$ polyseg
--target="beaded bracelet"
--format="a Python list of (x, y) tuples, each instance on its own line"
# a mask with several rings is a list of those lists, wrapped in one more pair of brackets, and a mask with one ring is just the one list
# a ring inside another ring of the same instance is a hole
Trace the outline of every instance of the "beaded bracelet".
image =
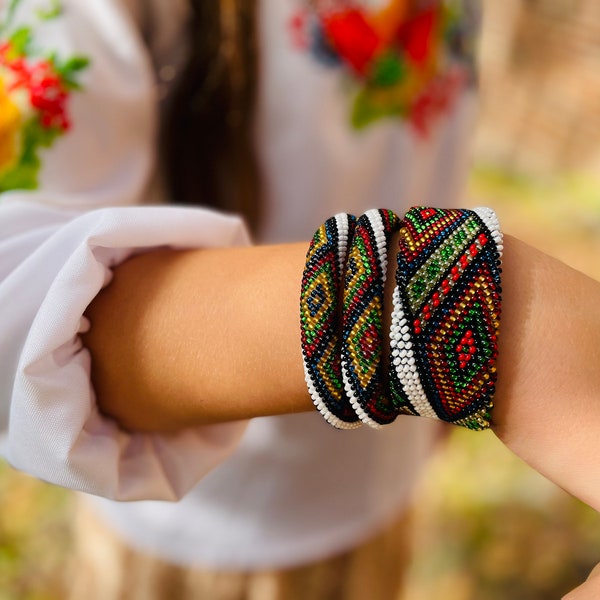
[(339, 429), (353, 429), (361, 425), (343, 390), (340, 356), (341, 352), (339, 301), (348, 245), (353, 235), (356, 219), (353, 215), (341, 213), (329, 219), (317, 230), (309, 246), (302, 280), (300, 305), (301, 321), (301, 339), (305, 379), (314, 405), (328, 423)]
[(476, 430), (489, 427), (496, 376), (497, 340), (501, 307), (500, 260), (503, 247), (498, 222), (492, 209), (451, 210), (417, 207), (406, 213), (401, 230), (390, 336), (391, 351), (389, 377), (392, 397), (398, 412), (435, 418)]
[(382, 371), (383, 309), (383, 298), (387, 267), (387, 246), (390, 235), (399, 229), (401, 221), (392, 211), (371, 209), (358, 219), (347, 262), (343, 306), (342, 373), (346, 392), (356, 413), (363, 423), (375, 428), (393, 421), (398, 414), (388, 394), (384, 393)]

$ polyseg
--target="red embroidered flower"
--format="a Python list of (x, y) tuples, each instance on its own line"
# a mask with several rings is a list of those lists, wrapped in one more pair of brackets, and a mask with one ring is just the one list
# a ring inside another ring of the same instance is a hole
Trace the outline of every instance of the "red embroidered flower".
[(12, 76), (12, 80), (8, 91), (21, 87), (26, 87), (29, 80), (29, 69), (26, 60), (21, 56), (15, 56), (11, 57), (12, 49), (12, 45), (8, 42), (0, 44), (0, 66), (4, 67), (10, 71)]
[(38, 111), (41, 126), (47, 129), (54, 128), (64, 131), (68, 131), (70, 124), (67, 115), (67, 103), (69, 94), (61, 78), (56, 72), (52, 64), (46, 60), (42, 60), (30, 66), (24, 57), (18, 56), (11, 58), (11, 43), (3, 43), (0, 47), (0, 65), (10, 71), (11, 79), (8, 88), (9, 92), (20, 89), (26, 90), (29, 94), (30, 105)]
[(326, 35), (335, 49), (343, 60), (349, 64), (358, 74), (365, 75), (373, 58), (380, 47), (380, 39), (361, 11), (354, 9), (327, 14), (322, 21)]
[(292, 41), (295, 47), (302, 50), (307, 48), (309, 44), (306, 31), (307, 27), (308, 12), (305, 10), (300, 10), (292, 16), (289, 22), (289, 27)]
[(58, 128), (65, 132), (70, 128), (70, 123), (67, 117), (66, 104), (69, 96), (68, 92), (65, 88), (61, 79), (55, 72), (51, 65), (46, 62), (41, 62), (33, 67), (29, 83), (30, 99), (31, 104), (39, 111), (42, 126), (49, 128)]
[(444, 114), (452, 105), (455, 101), (458, 94), (464, 85), (466, 77), (465, 73), (461, 69), (456, 69), (448, 73), (433, 80), (414, 103), (410, 118), (411, 122), (418, 132), (424, 136), (428, 136), (433, 123), (439, 116)]
[(432, 50), (432, 46), (435, 41), (439, 15), (439, 10), (436, 8), (431, 8), (420, 13), (403, 24), (399, 30), (398, 35), (399, 42), (406, 54), (415, 64), (420, 65), (424, 64), (431, 55)]

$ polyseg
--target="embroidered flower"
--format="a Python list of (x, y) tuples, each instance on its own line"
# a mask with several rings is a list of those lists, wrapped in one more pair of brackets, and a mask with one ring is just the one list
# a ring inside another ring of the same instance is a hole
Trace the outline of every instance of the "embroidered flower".
[(290, 23), (292, 41), (297, 48), (308, 52), (326, 67), (341, 69), (353, 83), (354, 96), (350, 121), (354, 127), (360, 129), (381, 118), (394, 116), (407, 120), (420, 135), (427, 136), (436, 120), (450, 109), (461, 90), (473, 80), (472, 48), (466, 39), (473, 36), (475, 16), (468, 0), (428, 1), (390, 0), (378, 9), (372, 7), (372, 2), (353, 0), (304, 0), (307, 4), (294, 14)]
[(381, 42), (378, 36), (366, 19), (362, 11), (352, 9), (326, 14), (322, 20), (324, 34), (336, 52), (342, 59), (347, 64), (357, 73), (362, 76), (367, 75), (367, 70), (381, 46)]
[[(73, 91), (79, 89), (78, 76), (88, 65), (89, 61), (85, 58), (75, 56), (63, 61), (55, 54), (43, 54), (34, 47), (32, 27), (22, 27), (12, 31), (11, 24), (20, 0), (12, 0), (6, 20), (0, 24), (0, 34), (4, 39), (0, 39), (0, 192), (13, 189), (35, 189), (38, 184), (38, 176), (41, 166), (40, 151), (53, 145), (56, 139), (68, 132), (71, 125), (69, 115), (69, 100)], [(51, 9), (39, 14), (40, 18), (46, 20), (59, 17), (62, 13), (58, 0), (52, 0)]]
[(21, 129), (23, 120), (21, 111), (17, 105), (10, 97), (7, 91), (5, 83), (0, 74), (0, 175), (13, 167), (20, 153), (21, 143)]

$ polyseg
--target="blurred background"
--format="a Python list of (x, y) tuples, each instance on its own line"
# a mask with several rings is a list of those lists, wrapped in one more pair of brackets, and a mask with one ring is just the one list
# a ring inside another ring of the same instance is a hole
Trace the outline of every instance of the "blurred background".
[[(480, 52), (482, 93), (480, 117), (475, 139), (467, 205), (492, 205), (498, 212), (504, 229), (600, 280), (600, 2), (595, 0), (484, 0), (484, 21)], [(410, 571), (406, 600), (543, 600), (557, 599), (581, 582), (600, 559), (600, 516), (523, 465), (491, 435), (454, 430), (422, 479), (416, 510), (416, 557)], [(33, 480), (0, 463), (0, 600), (62, 600), (61, 584), (68, 575), (72, 498), (71, 493)]]

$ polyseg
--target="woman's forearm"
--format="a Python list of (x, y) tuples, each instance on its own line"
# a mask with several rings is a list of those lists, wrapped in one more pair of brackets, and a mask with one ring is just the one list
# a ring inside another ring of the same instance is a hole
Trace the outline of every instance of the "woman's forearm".
[(135, 430), (168, 430), (197, 425), (308, 410), (313, 407), (304, 382), (300, 345), (298, 297), (306, 250), (306, 244), (182, 251), (162, 250), (134, 257), (117, 268), (112, 282), (94, 301), (88, 311), (92, 326), (84, 341), (92, 351), (92, 376), (101, 409), (118, 420), (123, 427)]
[[(251, 248), (152, 252), (129, 260), (115, 270), (115, 279), (89, 307), (92, 328), (85, 340), (93, 355), (93, 379), (101, 409), (129, 429), (161, 430), (313, 409), (303, 378), (298, 311), (299, 289), (307, 244), (294, 244)], [(497, 389), (493, 414), (494, 430), (504, 443), (534, 468), (600, 510), (600, 356), (600, 284), (575, 270), (511, 237), (506, 236), (503, 273), (503, 302)], [(394, 260), (390, 260), (389, 280), (393, 280)], [(388, 314), (391, 288), (388, 284)]]

